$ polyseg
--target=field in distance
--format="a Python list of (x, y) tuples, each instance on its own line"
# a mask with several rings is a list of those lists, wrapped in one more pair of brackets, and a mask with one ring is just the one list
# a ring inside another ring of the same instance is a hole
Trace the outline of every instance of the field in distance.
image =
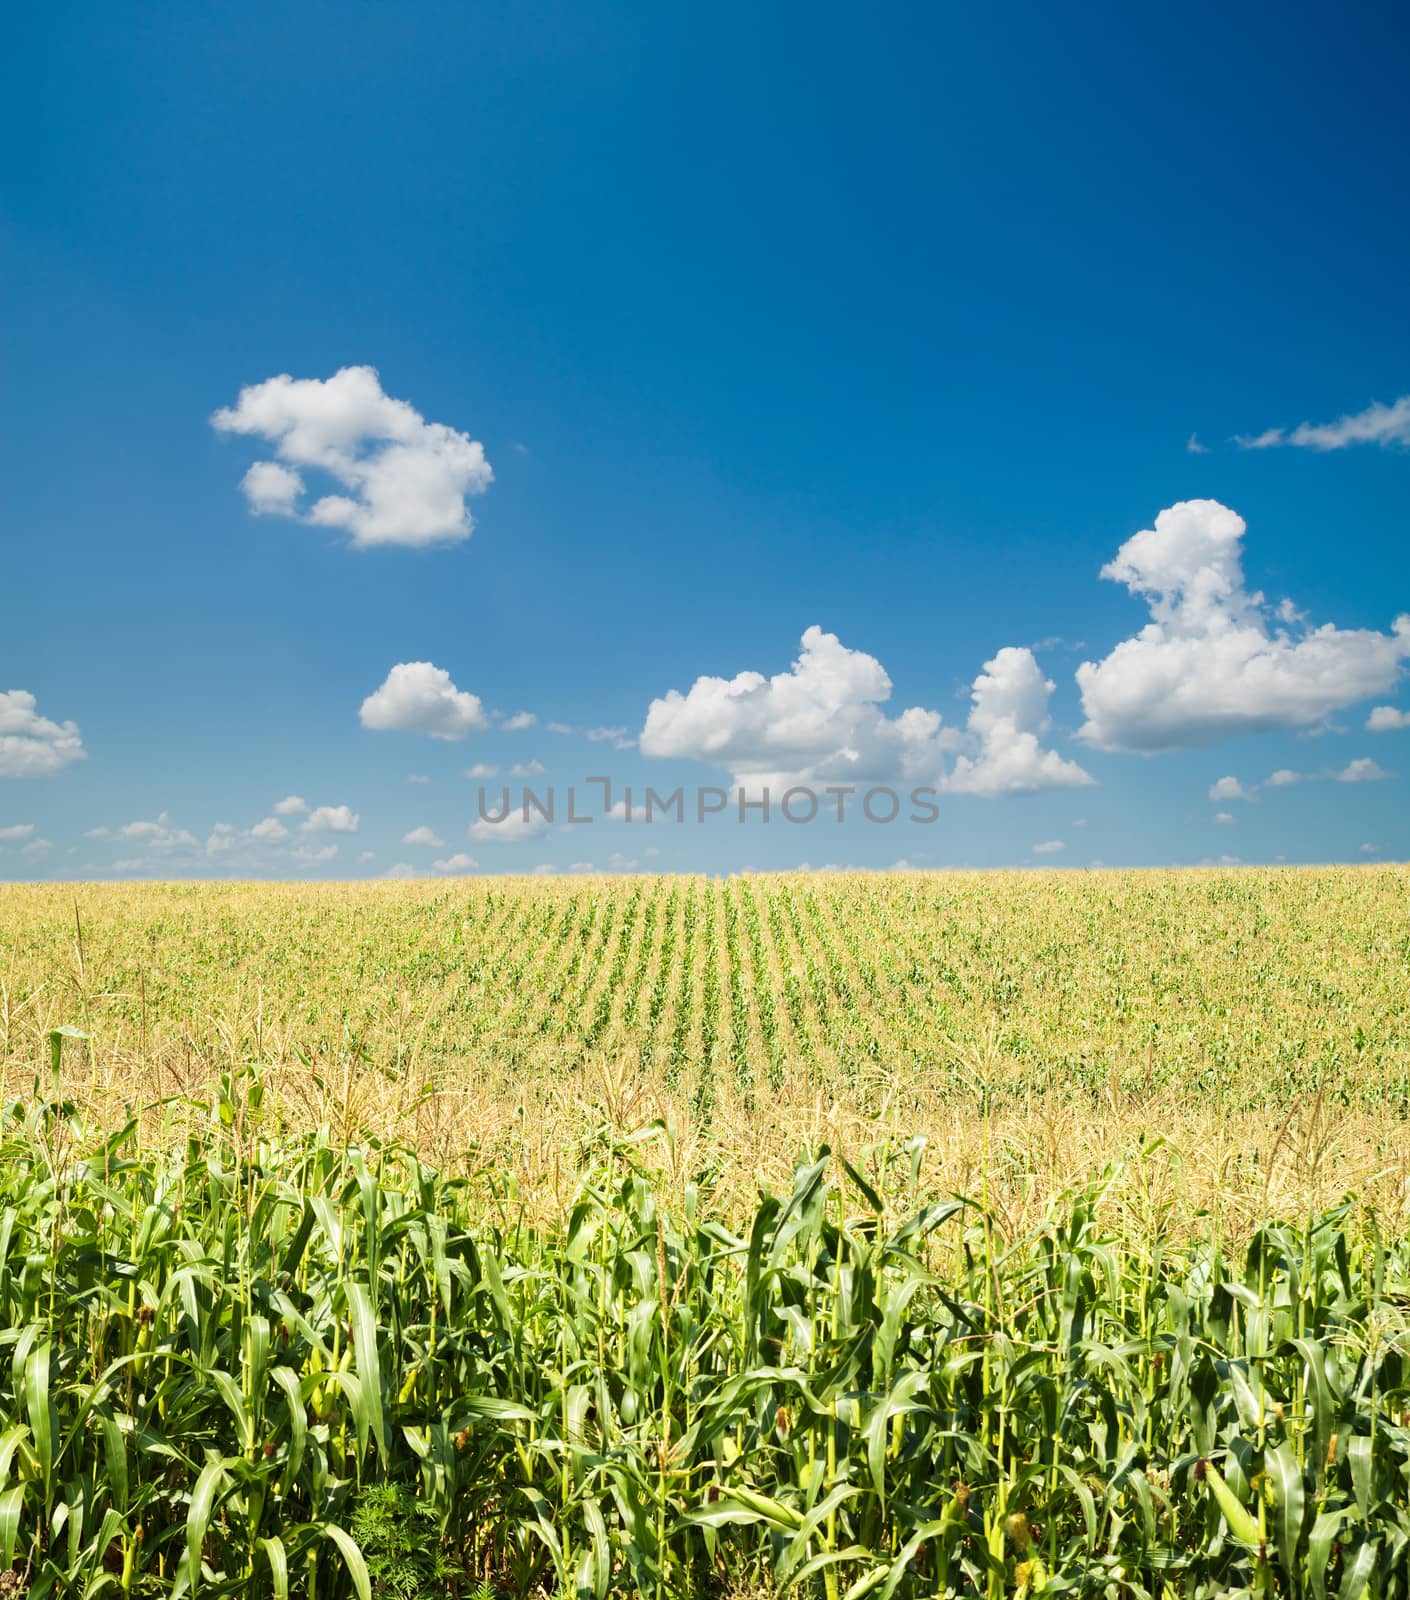
[(7, 1094), (25, 1090), (46, 1059), (48, 1030), (70, 1024), (88, 1036), (67, 1058), (73, 1088), (93, 1102), (136, 1105), (209, 1088), (223, 1072), (254, 1062), (287, 1124), (379, 1131), (444, 1166), (496, 1164), (546, 1200), (569, 1194), (574, 1155), (599, 1132), (666, 1118), (681, 1173), (708, 1172), (720, 1203), (752, 1203), (760, 1181), (784, 1183), (800, 1156), (824, 1140), (855, 1152), (925, 1136), (926, 1180), (942, 1189), (985, 1192), (1019, 1221), (1056, 1191), (1137, 1159), (1147, 1204), (1218, 1217), (1235, 1231), (1273, 1209), (1286, 1214), (1354, 1191), (1399, 1215), (1408, 1194), (1405, 1118), (1410, 1104), (1410, 869), (1392, 866), (1320, 869), (629, 877), (308, 884), (9, 885), (0, 887), (0, 1050)]

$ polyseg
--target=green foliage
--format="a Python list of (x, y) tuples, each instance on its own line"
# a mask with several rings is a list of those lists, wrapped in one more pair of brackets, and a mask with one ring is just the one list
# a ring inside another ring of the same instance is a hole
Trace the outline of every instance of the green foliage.
[[(374, 1594), (387, 1596), (389, 1600), (434, 1600), (459, 1590), (465, 1575), (442, 1549), (441, 1532), (434, 1509), (418, 1501), (405, 1484), (377, 1483), (364, 1488), (355, 1503), (350, 1530), (363, 1554)], [(488, 1599), (488, 1585), (475, 1585)]]
[(1237, 1255), (1210, 1239), (1179, 1247), (1102, 1224), (1096, 1194), (1071, 1195), (1032, 1236), (1006, 1240), (982, 1206), (953, 1199), (894, 1216), (881, 1187), (827, 1151), (800, 1169), (790, 1195), (764, 1195), (748, 1229), (731, 1231), (693, 1187), (675, 1207), (637, 1164), (638, 1144), (603, 1144), (562, 1226), (531, 1225), (502, 1184), (445, 1180), (409, 1152), (267, 1135), (256, 1080), (235, 1074), (220, 1089), (205, 1133), (170, 1148), (142, 1146), (135, 1123), (94, 1135), (68, 1103), (39, 1099), (8, 1107), (0, 1156), (0, 1561), (33, 1596), (306, 1597), (466, 1594), (473, 1572), (509, 1595), (686, 1597), (767, 1584), (839, 1600), (937, 1595), (1203, 1598), (1235, 1594), (1410, 1600), (1410, 1248), (1342, 1209), (1295, 1226), (1265, 1225)]

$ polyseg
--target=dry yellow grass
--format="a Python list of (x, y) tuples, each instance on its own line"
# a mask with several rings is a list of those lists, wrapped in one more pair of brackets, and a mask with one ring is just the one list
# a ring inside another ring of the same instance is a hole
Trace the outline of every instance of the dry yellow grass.
[(26, 1093), (47, 1059), (48, 1030), (70, 1024), (89, 1036), (67, 1059), (73, 1093), (114, 1110), (197, 1093), (232, 1068), (257, 1062), (282, 1117), (412, 1143), (439, 1164), (496, 1167), (535, 1205), (564, 1200), (592, 1143), (660, 1117), (672, 1132), (655, 1154), (680, 1181), (708, 1172), (721, 1205), (751, 1202), (760, 1181), (781, 1183), (801, 1150), (829, 1141), (902, 1188), (912, 1180), (901, 1150), (921, 1135), (924, 1186), (980, 1193), (1019, 1231), (1059, 1191), (1112, 1167), (1110, 1202), (1137, 1219), (1240, 1232), (1270, 1211), (1286, 1215), (1351, 1194), (1398, 1218), (1410, 1202), (1410, 870), (1377, 867), (1311, 870), (632, 878), (351, 884), (0, 885), (0, 1050), (6, 1096)]

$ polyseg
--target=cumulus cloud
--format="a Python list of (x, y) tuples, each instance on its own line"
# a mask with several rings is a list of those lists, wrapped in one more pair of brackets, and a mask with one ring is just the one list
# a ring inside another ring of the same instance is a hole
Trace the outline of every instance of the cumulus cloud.
[(1410, 395), (1404, 395), (1389, 405), (1376, 401), (1360, 412), (1344, 415), (1335, 421), (1322, 424), (1303, 423), (1290, 430), (1274, 427), (1252, 437), (1238, 436), (1236, 441), (1242, 448), (1255, 450), (1282, 447), (1305, 448), (1323, 452), (1333, 451), (1359, 444), (1386, 446), (1410, 446)]
[(23, 778), (52, 776), (72, 763), (86, 758), (78, 726), (73, 721), (55, 722), (38, 714), (36, 697), (27, 690), (0, 691), (0, 777)]
[(1208, 796), (1211, 801), (1250, 800), (1254, 797), (1235, 776), (1220, 777), (1209, 789)]
[(991, 795), (1090, 785), (1094, 781), (1084, 769), (1040, 744), (1051, 725), (1047, 707), (1055, 683), (1045, 678), (1031, 650), (1025, 647), (1006, 647), (1000, 650), (974, 681), (968, 730), (980, 743), (976, 756), (959, 755), (944, 786), (951, 792)]
[(628, 730), (623, 726), (600, 726), (584, 730), (584, 737), (593, 742), (620, 741), (624, 739)]
[[(965, 730), (945, 726), (939, 712), (915, 706), (889, 718), (881, 708), (893, 692), (890, 677), (877, 659), (813, 625), (803, 635), (801, 652), (789, 671), (768, 678), (749, 670), (729, 679), (704, 675), (685, 694), (674, 690), (651, 703), (638, 745), (648, 757), (691, 757), (728, 769), (738, 786), (779, 792), (794, 784), (899, 782), (988, 795), (1091, 783), (1085, 771), (1040, 744), (1050, 725), (1046, 706), (1054, 685), (1044, 678), (1030, 650), (1011, 646), (999, 651), (972, 685), (973, 704)], [(964, 751), (947, 777), (942, 757), (957, 750)]]
[(1032, 848), (1032, 853), (1039, 856), (1058, 854), (1066, 849), (1066, 841), (1054, 839), (1036, 843)]
[[(224, 822), (216, 823), (206, 841), (206, 852), (213, 856), (240, 852), (253, 856), (257, 864), (280, 859), (285, 853), (279, 849), (290, 836), (289, 830), (277, 816), (269, 816), (243, 830)], [(310, 846), (299, 844), (286, 853), (295, 860), (309, 860)]]
[(437, 836), (429, 826), (422, 825), (411, 830), (403, 836), (402, 843), (410, 845), (422, 846), (434, 848), (444, 848), (445, 840)]
[(537, 724), (537, 718), (535, 714), (527, 711), (522, 711), (505, 718), (501, 725), (504, 731), (520, 731), (532, 728)]
[(272, 809), (276, 816), (304, 815), (308, 809), (306, 801), (300, 796), (290, 795), (276, 803)]
[(1079, 735), (1097, 748), (1150, 751), (1193, 747), (1232, 735), (1319, 724), (1333, 711), (1392, 688), (1410, 651), (1410, 616), (1398, 616), (1391, 632), (1310, 625), (1287, 600), (1276, 608), (1245, 588), (1240, 550), (1246, 523), (1237, 513), (1211, 499), (1179, 503), (1159, 513), (1154, 527), (1131, 536), (1100, 573), (1146, 601), (1152, 620), (1135, 636), (1121, 642), (1100, 662), (1084, 662), (1076, 672), (1086, 719)]
[(487, 725), (480, 698), (455, 686), (448, 671), (427, 661), (394, 664), (383, 683), (361, 703), (359, 715), (362, 726), (374, 731), (397, 731), (422, 735), (446, 741), (458, 740)]
[(35, 825), (31, 823), (16, 824), (0, 827), (0, 842), (15, 842), (27, 839), (35, 833)]
[(263, 461), (251, 466), (242, 479), (242, 487), (252, 512), (257, 515), (280, 515), (292, 518), (297, 516), (297, 503), (305, 485), (298, 472), (274, 462)]
[(1390, 706), (1377, 706), (1370, 711), (1366, 724), (1367, 730), (1378, 732), (1397, 731), (1410, 728), (1410, 711), (1403, 711)]
[(1371, 758), (1360, 758), (1350, 761), (1346, 767), (1334, 775), (1336, 781), (1344, 783), (1359, 783), (1381, 781), (1389, 778), (1390, 774), (1383, 769)]
[(291, 848), (289, 852), (290, 858), (302, 864), (314, 865), (327, 863), (338, 855), (338, 846), (333, 843), (318, 845), (311, 843), (301, 843)]
[(535, 758), (525, 763), (516, 763), (510, 767), (510, 776), (518, 778), (536, 777), (542, 775), (546, 770), (545, 766)]
[(511, 806), (505, 816), (498, 822), (479, 817), (469, 825), (468, 835), (478, 842), (516, 843), (536, 837), (544, 832), (548, 825), (546, 819), (536, 811), (531, 810), (526, 820), (522, 805)]
[[(442, 423), (428, 423), (410, 404), (385, 394), (375, 368), (353, 365), (326, 379), (296, 379), (286, 374), (243, 388), (234, 406), (216, 411), (210, 420), (218, 432), (258, 437), (273, 446), (278, 461), (256, 461), (241, 482), (250, 510), (257, 515), (278, 515), (313, 525), (343, 529), (359, 547), (392, 544), (418, 546), (465, 540), (474, 526), (465, 499), (488, 488), (493, 476), (481, 443)], [(306, 505), (303, 468), (326, 473), (345, 493), (325, 494)]]
[(459, 875), (472, 873), (478, 870), (479, 862), (473, 857), (464, 853), (456, 853), (447, 858), (435, 860), (432, 865), (435, 872), (444, 875)]
[(198, 840), (188, 830), (172, 826), (169, 814), (164, 811), (154, 820), (135, 820), (119, 827), (117, 833), (121, 838), (139, 842), (147, 849), (160, 852), (181, 851), (198, 847)]
[(1217, 812), (1214, 818), (1215, 823), (1219, 825), (1233, 825), (1236, 820), (1232, 813), (1226, 812)]
[(355, 833), (358, 829), (360, 818), (348, 805), (341, 804), (334, 806), (320, 806), (313, 809), (301, 826), (301, 832), (315, 833), (322, 832)]
[(1274, 788), (1290, 786), (1301, 781), (1303, 775), (1291, 769), (1276, 769), (1265, 781), (1264, 788)]
[(487, 780), (494, 779), (498, 774), (498, 767), (489, 763), (479, 762), (466, 769), (465, 776), (470, 780)]
[(922, 783), (938, 778), (941, 752), (951, 741), (939, 713), (913, 707), (890, 719), (878, 707), (891, 697), (892, 683), (878, 660), (814, 626), (804, 632), (801, 651), (790, 670), (767, 678), (756, 671), (743, 671), (731, 679), (702, 675), (684, 694), (674, 689), (650, 703), (639, 743), (645, 756), (694, 758), (728, 769), (741, 785), (784, 789), (791, 783), (882, 780), (901, 775)]

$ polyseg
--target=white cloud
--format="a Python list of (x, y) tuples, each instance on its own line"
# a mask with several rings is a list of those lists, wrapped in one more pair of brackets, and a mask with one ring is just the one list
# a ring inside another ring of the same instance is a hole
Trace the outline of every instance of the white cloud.
[(1410, 728), (1410, 711), (1403, 711), (1390, 706), (1379, 706), (1372, 709), (1365, 725), (1367, 730), (1379, 732), (1396, 731)]
[(537, 718), (535, 714), (527, 711), (521, 711), (506, 718), (502, 723), (503, 731), (520, 731), (532, 728), (537, 724)]
[(0, 827), (0, 841), (20, 841), (28, 838), (35, 833), (35, 825), (31, 823), (16, 824)]
[(358, 829), (360, 818), (349, 806), (342, 804), (335, 806), (320, 806), (312, 810), (302, 825), (301, 831), (311, 833), (324, 832), (355, 833)]
[(52, 776), (70, 764), (86, 758), (78, 726), (72, 721), (58, 723), (37, 714), (35, 696), (27, 690), (0, 691), (0, 777), (23, 778)]
[(536, 837), (545, 831), (547, 823), (541, 814), (532, 810), (526, 820), (522, 805), (510, 808), (503, 820), (495, 822), (480, 818), (471, 823), (468, 830), (469, 836), (478, 842), (516, 843)]
[(941, 752), (952, 741), (938, 713), (915, 707), (889, 719), (877, 707), (891, 696), (891, 680), (875, 657), (842, 645), (837, 637), (813, 625), (803, 635), (801, 651), (790, 670), (769, 678), (749, 670), (729, 679), (702, 675), (685, 694), (675, 690), (651, 702), (640, 738), (641, 753), (649, 757), (688, 757), (729, 769), (739, 783), (752, 788), (786, 789), (791, 783), (851, 781), (905, 776), (921, 783), (938, 779)]
[(427, 661), (394, 664), (381, 686), (363, 701), (359, 714), (362, 725), (372, 731), (397, 731), (422, 735), (453, 742), (487, 725), (480, 698), (456, 687), (447, 671)]
[[(468, 539), (474, 525), (465, 498), (486, 489), (494, 477), (480, 443), (444, 424), (427, 422), (409, 403), (386, 395), (374, 367), (345, 367), (328, 379), (295, 379), (285, 374), (242, 389), (235, 407), (217, 410), (210, 420), (217, 431), (260, 437), (272, 444), (279, 461), (256, 462), (241, 483), (252, 512), (346, 530), (355, 545), (424, 545)], [(324, 495), (302, 510), (305, 483), (299, 467), (326, 472), (346, 493)]]
[(1048, 855), (1060, 853), (1066, 849), (1066, 841), (1058, 840), (1048, 840), (1035, 844), (1032, 848), (1032, 853), (1036, 855)]
[(1210, 788), (1208, 792), (1209, 799), (1216, 802), (1234, 800), (1248, 801), (1253, 798), (1252, 794), (1244, 788), (1240, 781), (1234, 776), (1220, 777)]
[(358, 864), (367, 864), (373, 862), (377, 859), (377, 855), (375, 851), (369, 850), (362, 850), (357, 857)]
[(318, 845), (310, 843), (300, 843), (290, 849), (289, 856), (294, 860), (304, 864), (324, 864), (338, 855), (338, 846), (333, 843)]
[(1286, 600), (1276, 610), (1244, 587), (1241, 553), (1244, 519), (1214, 500), (1182, 502), (1159, 513), (1154, 528), (1134, 534), (1100, 573), (1148, 601), (1152, 620), (1137, 636), (1122, 641), (1102, 662), (1083, 662), (1076, 674), (1087, 719), (1079, 735), (1099, 748), (1153, 751), (1195, 746), (1228, 736), (1284, 727), (1308, 727), (1323, 721), (1332, 711), (1393, 687), (1410, 650), (1410, 616), (1397, 617), (1392, 633), (1309, 625)]
[(1055, 684), (1044, 677), (1031, 649), (1011, 646), (999, 650), (975, 680), (971, 692), (973, 704), (966, 726), (980, 743), (977, 756), (959, 755), (945, 784), (948, 791), (984, 795), (1031, 792), (1047, 788), (1089, 786), (1093, 781), (1083, 768), (1040, 745), (1051, 724), (1047, 706)]
[(593, 742), (619, 741), (625, 737), (628, 731), (625, 726), (601, 726), (584, 730), (584, 737)]
[(1224, 812), (1217, 812), (1214, 818), (1215, 823), (1221, 825), (1233, 825), (1236, 820), (1232, 813)]
[[(879, 708), (891, 695), (891, 680), (878, 660), (814, 626), (803, 635), (801, 652), (788, 672), (769, 677), (746, 671), (731, 679), (703, 676), (684, 694), (674, 691), (652, 702), (638, 743), (648, 757), (693, 757), (728, 769), (739, 786), (778, 794), (792, 785), (896, 781), (985, 795), (1089, 784), (1093, 780), (1079, 767), (1040, 745), (1050, 725), (1046, 704), (1053, 688), (1026, 647), (1001, 648), (974, 683), (967, 729), (947, 728), (937, 711), (913, 706), (891, 719)], [(943, 753), (961, 749), (972, 752), (958, 757), (948, 778), (943, 771)], [(596, 730), (613, 737), (617, 729)]]
[(1335, 774), (1335, 780), (1344, 783), (1356, 783), (1380, 781), (1389, 778), (1390, 774), (1383, 769), (1371, 758), (1353, 759), (1344, 769)]
[(422, 785), (428, 784), (432, 781), (428, 775), (413, 773), (408, 773), (405, 781), (411, 784)]
[(1360, 852), (1367, 855), (1374, 855), (1379, 853), (1380, 847), (1373, 843), (1366, 842), (1361, 844), (1359, 848)]
[(510, 776), (518, 778), (533, 777), (543, 774), (546, 770), (542, 763), (535, 759), (525, 763), (516, 763), (510, 767)]
[(304, 489), (304, 483), (298, 472), (274, 462), (263, 461), (251, 466), (242, 479), (242, 486), (251, 510), (256, 515), (280, 515), (292, 518), (297, 517), (297, 502)]
[(411, 830), (403, 836), (402, 843), (404, 844), (437, 848), (443, 848), (445, 844), (444, 839), (437, 837), (433, 830), (428, 826), (422, 825)]
[(301, 797), (290, 795), (276, 803), (272, 809), (276, 816), (289, 816), (305, 814), (308, 810), (307, 802)]
[[(208, 856), (229, 856), (238, 853), (256, 867), (262, 868), (281, 860), (291, 860), (303, 863), (324, 861), (336, 854), (336, 846), (319, 846), (300, 842), (287, 849), (282, 848), (290, 836), (288, 827), (276, 816), (269, 816), (244, 829), (225, 822), (216, 822), (206, 841), (205, 848)], [(334, 829), (334, 824), (326, 820), (327, 814), (348, 812), (346, 807), (320, 809), (326, 815), (319, 823), (319, 830)], [(312, 815), (305, 828), (314, 820)]]
[(1209, 453), (1208, 447), (1199, 441), (1196, 433), (1192, 432), (1187, 441), (1186, 447), (1187, 453), (1201, 455)]
[(571, 725), (556, 721), (551, 721), (545, 724), (546, 731), (556, 734), (563, 735), (570, 735), (574, 731)]
[(1269, 788), (1274, 788), (1290, 786), (1302, 781), (1303, 775), (1291, 769), (1277, 769), (1265, 780), (1264, 787)]
[(172, 852), (198, 848), (199, 842), (188, 830), (171, 827), (169, 813), (163, 812), (154, 820), (136, 820), (120, 826), (117, 831), (121, 838), (139, 841), (148, 849), (161, 852)]
[(1389, 405), (1376, 401), (1360, 412), (1345, 415), (1333, 422), (1322, 424), (1303, 423), (1289, 431), (1272, 427), (1253, 437), (1238, 436), (1237, 443), (1244, 449), (1261, 449), (1288, 446), (1327, 452), (1358, 444), (1410, 446), (1410, 395), (1404, 395)]
[(52, 841), (42, 838), (38, 838), (29, 841), (22, 848), (22, 854), (32, 857), (42, 855), (53, 848)]
[(613, 852), (608, 859), (608, 869), (614, 872), (630, 872), (638, 868), (639, 862), (637, 858), (627, 856), (621, 852)]
[(474, 764), (466, 770), (465, 776), (472, 780), (487, 780), (495, 778), (498, 774), (498, 769), (495, 765), (481, 762)]
[(396, 863), (388, 868), (382, 875), (385, 879), (413, 879), (418, 875), (416, 867), (409, 863)]
[(456, 853), (447, 858), (435, 860), (432, 864), (434, 872), (445, 875), (458, 875), (472, 873), (478, 870), (479, 863), (474, 857), (463, 853)]

